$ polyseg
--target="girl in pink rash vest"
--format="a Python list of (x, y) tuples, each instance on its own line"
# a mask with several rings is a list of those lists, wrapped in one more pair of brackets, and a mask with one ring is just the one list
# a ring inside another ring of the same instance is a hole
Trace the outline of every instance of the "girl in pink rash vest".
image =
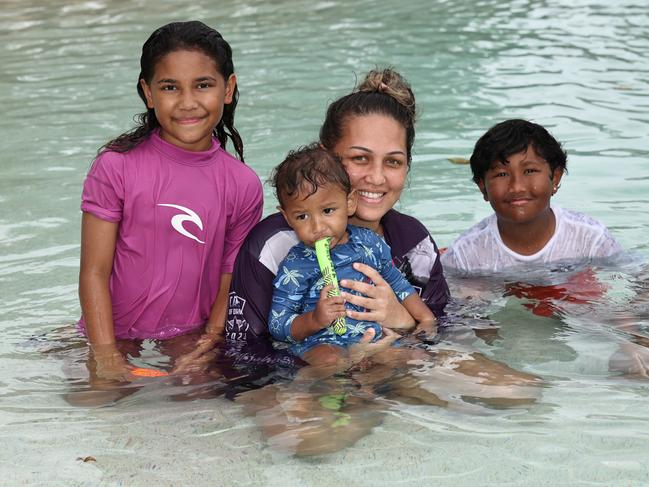
[[(170, 353), (174, 373), (185, 373), (201, 369), (212, 356), (210, 352), (222, 333), (228, 301), (228, 293), (234, 261), (240, 246), (248, 232), (260, 220), (263, 201), (261, 182), (253, 170), (244, 164), (242, 140), (233, 124), (238, 92), (230, 46), (217, 31), (197, 21), (171, 23), (156, 30), (143, 45), (137, 90), (147, 109), (138, 118), (138, 126), (104, 145), (84, 181), (81, 209), (83, 213), (79, 291), (82, 311), (79, 326), (88, 338), (90, 349), (89, 367), (91, 384), (131, 380), (133, 367), (122, 352), (141, 339), (165, 340), (162, 349), (175, 349), (170, 345), (190, 336), (192, 346), (175, 347), (177, 354)], [(239, 160), (224, 150), (228, 137), (232, 141)]]

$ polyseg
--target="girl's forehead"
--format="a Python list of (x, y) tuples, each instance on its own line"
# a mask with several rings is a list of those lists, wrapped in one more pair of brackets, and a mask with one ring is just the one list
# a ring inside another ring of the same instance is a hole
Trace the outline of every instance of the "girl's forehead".
[(214, 72), (219, 73), (217, 64), (215, 60), (203, 51), (198, 49), (178, 49), (169, 52), (160, 57), (155, 64), (155, 73), (164, 71), (167, 72), (171, 71), (181, 73), (192, 72), (196, 70)]

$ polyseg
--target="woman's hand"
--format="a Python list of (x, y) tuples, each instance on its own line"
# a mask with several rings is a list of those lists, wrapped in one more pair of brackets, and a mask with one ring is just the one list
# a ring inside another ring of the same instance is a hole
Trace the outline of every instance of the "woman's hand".
[(427, 339), (431, 340), (436, 336), (437, 332), (437, 321), (434, 317), (430, 319), (423, 320), (419, 323), (413, 332), (413, 335), (420, 337), (423, 339)]
[(389, 348), (400, 336), (395, 332), (387, 328), (383, 328), (383, 336), (375, 342), (372, 342), (376, 332), (373, 328), (369, 328), (363, 335), (360, 342), (353, 344), (348, 348), (348, 352), (344, 358), (328, 364), (315, 366), (309, 365), (301, 368), (294, 379), (294, 383), (304, 382), (302, 381), (310, 382), (328, 377), (348, 369), (354, 365), (376, 354)]
[(345, 300), (358, 306), (365, 308), (365, 312), (347, 310), (347, 316), (356, 320), (373, 321), (384, 327), (396, 329), (410, 329), (415, 325), (415, 321), (405, 308), (400, 304), (390, 285), (386, 282), (376, 270), (369, 266), (361, 263), (353, 263), (354, 269), (362, 273), (375, 284), (345, 279), (340, 282), (341, 286), (361, 293), (362, 296), (344, 292), (341, 294)]

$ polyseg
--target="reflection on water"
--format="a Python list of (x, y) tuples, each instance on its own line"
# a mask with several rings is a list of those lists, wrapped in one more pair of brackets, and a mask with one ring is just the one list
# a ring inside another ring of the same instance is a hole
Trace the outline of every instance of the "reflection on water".
[[(333, 380), (315, 383), (298, 392), (289, 377), (268, 386), (256, 403), (233, 402), (223, 378), (192, 385), (169, 378), (141, 380), (137, 391), (108, 408), (74, 408), (64, 400), (69, 391), (84, 391), (86, 348), (64, 325), (75, 321), (80, 313), (76, 293), (81, 182), (99, 145), (128, 128), (133, 114), (142, 109), (135, 90), (140, 45), (155, 27), (174, 19), (199, 18), (218, 28), (232, 45), (242, 93), (236, 121), (244, 140), (247, 160), (263, 179), (289, 149), (314, 139), (328, 102), (352, 87), (358, 75), (376, 64), (393, 64), (408, 77), (415, 90), (420, 111), (411, 180), (398, 209), (422, 219), (441, 246), (491, 211), (471, 182), (467, 166), (450, 164), (448, 157), (467, 157), (477, 136), (494, 123), (508, 117), (527, 117), (547, 126), (569, 151), (569, 176), (564, 178), (556, 203), (589, 214), (605, 223), (624, 246), (643, 260), (648, 253), (649, 201), (647, 197), (648, 70), (649, 12), (644, 1), (556, 0), (545, 2), (518, 1), (356, 2), (286, 0), (281, 2), (219, 2), (218, 6), (185, 1), (165, 2), (5, 0), (0, 17), (0, 88), (3, 176), (0, 180), (0, 330), (1, 403), (0, 420), (10, 453), (0, 469), (7, 485), (30, 483), (60, 485), (201, 485), (214, 484), (305, 485), (418, 483), (568, 485), (580, 481), (598, 485), (643, 484), (649, 476), (646, 464), (648, 382), (621, 377), (617, 369), (637, 365), (637, 349), (626, 349), (627, 363), (617, 353), (628, 343), (647, 348), (649, 275), (643, 268), (596, 268), (592, 276), (609, 288), (597, 297), (583, 282), (518, 279), (452, 284), (458, 300), (450, 315), (455, 326), (439, 345), (479, 351), (489, 358), (545, 379), (541, 400), (531, 406), (500, 408), (460, 399), (450, 408), (393, 398), (394, 388), (382, 383), (370, 391)], [(330, 445), (350, 445), (341, 451), (306, 461), (278, 452), (276, 435), (268, 434), (281, 416), (298, 430), (303, 410), (320, 412), (313, 429), (330, 432)], [(168, 359), (152, 344), (144, 344), (140, 365), (165, 368)], [(267, 191), (266, 212), (276, 205)], [(235, 392), (265, 383), (243, 383)], [(76, 460), (92, 455), (97, 462)]]

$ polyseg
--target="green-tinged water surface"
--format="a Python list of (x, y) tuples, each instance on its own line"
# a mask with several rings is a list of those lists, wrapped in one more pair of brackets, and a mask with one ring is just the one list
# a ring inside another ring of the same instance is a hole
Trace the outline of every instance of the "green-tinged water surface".
[[(566, 145), (569, 171), (554, 202), (600, 219), (639, 263), (649, 255), (649, 7), (646, 0), (516, 0), (376, 2), (317, 1), (242, 2), (3, 0), (0, 15), (0, 168), (0, 422), (2, 441), (0, 472), (2, 485), (296, 485), (468, 485), (646, 485), (649, 481), (649, 380), (628, 380), (609, 373), (608, 360), (629, 337), (613, 325), (623, 322), (647, 331), (649, 313), (645, 304), (628, 303), (638, 290), (647, 292), (647, 272), (638, 264), (594, 271), (610, 290), (596, 304), (570, 301), (563, 312), (551, 318), (531, 311), (527, 298), (498, 282), (488, 282), (489, 295), (459, 309), (457, 319), (465, 324), (500, 326), (498, 338), (470, 344), (489, 357), (544, 378), (543, 398), (533, 406), (512, 408), (441, 408), (418, 404), (391, 404), (372, 433), (340, 452), (303, 460), (281, 452), (264, 439), (252, 419), (242, 414), (241, 407), (222, 397), (178, 402), (170, 399), (184, 387), (152, 379), (140, 391), (110, 407), (95, 409), (72, 407), (63, 398), (71, 386), (65, 363), (82, 366), (83, 342), (62, 328), (78, 318), (79, 205), (82, 181), (99, 146), (132, 126), (132, 116), (143, 109), (135, 90), (141, 45), (155, 28), (172, 20), (199, 19), (218, 29), (232, 45), (241, 94), (235, 122), (244, 139), (246, 159), (264, 181), (288, 150), (316, 139), (328, 102), (349, 91), (364, 72), (375, 66), (393, 65), (411, 81), (420, 110), (410, 184), (397, 208), (424, 221), (440, 246), (449, 245), (457, 234), (492, 211), (472, 183), (468, 166), (452, 164), (446, 158), (468, 157), (477, 137), (493, 124), (506, 118), (529, 118), (544, 125)], [(265, 213), (277, 205), (266, 187)], [(463, 282), (453, 282), (453, 289), (462, 296)]]

